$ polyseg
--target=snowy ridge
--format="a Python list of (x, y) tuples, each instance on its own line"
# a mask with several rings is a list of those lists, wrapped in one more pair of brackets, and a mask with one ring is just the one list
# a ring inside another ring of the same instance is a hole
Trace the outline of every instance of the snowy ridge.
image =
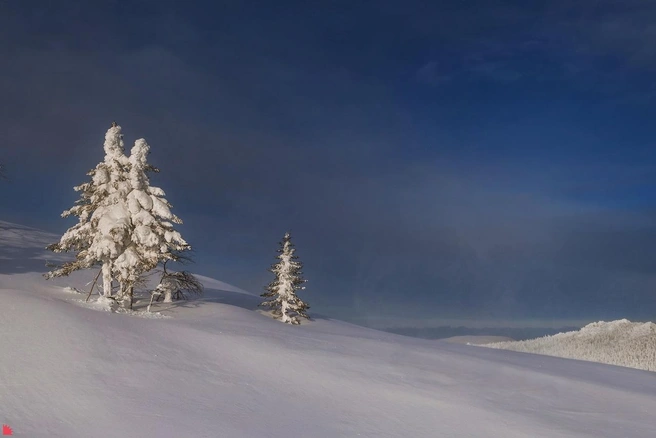
[(44, 251), (46, 245), (55, 241), (58, 237), (57, 235), (21, 225), (0, 220), (0, 246), (3, 248), (12, 247), (25, 249), (32, 248), (37, 248)]
[(509, 350), (597, 362), (651, 371), (656, 371), (656, 324), (651, 322), (637, 323), (624, 319), (610, 322), (595, 322), (587, 325), (580, 330), (553, 335), (531, 340), (507, 342), (487, 343), (485, 347)]
[(0, 232), (4, 255), (21, 260), (34, 259), (34, 264), (0, 262), (0, 300), (4, 310), (0, 318), (0, 424), (10, 424), (16, 437), (133, 437), (281, 437), (300, 436), (317, 438), (352, 437), (396, 438), (401, 437), (570, 438), (653, 438), (656, 427), (656, 381), (652, 373), (626, 368), (440, 342), (404, 337), (317, 317), (310, 323), (294, 327), (261, 315), (256, 310), (260, 300), (222, 282), (203, 278), (212, 296), (181, 302), (155, 304), (154, 311), (166, 317), (148, 319), (138, 312), (145, 305), (137, 301), (136, 312), (114, 313), (82, 303), (94, 272), (77, 272), (68, 277), (45, 282), (42, 244), (52, 236), (34, 237), (33, 230), (12, 226)]

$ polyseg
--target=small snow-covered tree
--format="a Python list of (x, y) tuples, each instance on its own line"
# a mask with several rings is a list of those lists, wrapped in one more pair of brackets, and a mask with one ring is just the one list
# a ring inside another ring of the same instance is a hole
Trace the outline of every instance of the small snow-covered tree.
[(146, 161), (150, 148), (145, 139), (140, 139), (135, 142), (129, 158), (130, 169), (129, 174), (129, 181), (131, 190), (126, 196), (128, 215), (130, 221), (129, 238), (121, 254), (117, 257), (114, 267), (114, 272), (121, 285), (119, 299), (123, 301), (125, 307), (132, 308), (133, 289), (135, 282), (145, 273), (152, 270), (160, 263), (164, 263), (170, 260), (177, 261), (182, 251), (191, 250), (190, 246), (174, 228), (173, 224), (182, 224), (181, 220), (170, 211), (171, 206), (168, 201), (164, 198), (165, 194), (162, 189), (150, 185), (148, 172), (160, 172)]
[(156, 288), (153, 292), (153, 298), (162, 299), (165, 303), (169, 303), (174, 300), (187, 299), (187, 294), (202, 294), (204, 289), (203, 285), (194, 275), (187, 271), (167, 271), (166, 262), (163, 263), (161, 280)]
[(110, 297), (112, 293), (114, 262), (123, 252), (130, 229), (130, 219), (126, 198), (130, 191), (129, 170), (130, 163), (124, 152), (123, 136), (120, 127), (114, 122), (106, 133), (104, 145), (105, 156), (103, 161), (88, 173), (92, 180), (74, 188), (82, 194), (74, 207), (61, 213), (64, 218), (73, 216), (78, 218), (78, 223), (66, 231), (58, 243), (49, 246), (48, 249), (57, 252), (67, 252), (72, 251), (76, 253), (75, 259), (46, 274), (46, 278), (66, 276), (75, 271), (92, 267), (98, 265), (102, 265), (102, 290), (104, 296)]
[(267, 286), (265, 287), (266, 291), (261, 296), (268, 299), (261, 304), (261, 306), (271, 308), (273, 315), (285, 323), (300, 324), (299, 317), (310, 319), (306, 312), (310, 307), (296, 295), (296, 291), (306, 289), (303, 285), (307, 281), (302, 276), (302, 271), (303, 265), (295, 253), (295, 249), (291, 239), (291, 234), (287, 232), (280, 243), (280, 248), (276, 251), (280, 254), (277, 256), (278, 262), (271, 266), (269, 270), (275, 275), (275, 279)]

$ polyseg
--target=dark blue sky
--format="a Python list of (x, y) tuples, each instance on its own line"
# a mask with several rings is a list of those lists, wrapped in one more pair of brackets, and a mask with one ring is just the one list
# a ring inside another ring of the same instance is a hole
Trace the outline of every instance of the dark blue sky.
[(422, 325), (462, 319), (489, 322), (652, 318), (656, 317), (656, 153), (654, 149), (656, 105), (656, 4), (642, 1), (442, 1), (206, 2), (125, 1), (64, 2), (3, 0), (0, 4), (0, 127), (2, 131), (0, 154), (13, 181), (0, 187), (3, 218), (60, 233), (73, 224), (58, 217), (77, 198), (71, 187), (86, 180), (85, 172), (103, 158), (102, 139), (112, 119), (123, 125), (127, 145), (144, 136), (152, 147), (150, 160), (162, 170), (151, 182), (163, 188), (185, 224), (179, 229), (196, 250), (195, 270), (258, 293), (271, 276), (267, 271), (282, 233), (291, 228), (310, 283), (305, 297), (317, 313), (374, 325)]

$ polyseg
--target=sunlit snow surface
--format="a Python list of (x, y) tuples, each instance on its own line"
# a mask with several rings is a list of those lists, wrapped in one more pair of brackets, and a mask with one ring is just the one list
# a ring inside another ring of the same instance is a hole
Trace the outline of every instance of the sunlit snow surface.
[(653, 437), (656, 430), (656, 375), (650, 372), (580, 361), (403, 337), (321, 318), (301, 327), (285, 325), (254, 311), (260, 299), (224, 283), (207, 281), (208, 290), (205, 299), (154, 306), (154, 311), (169, 318), (149, 319), (87, 308), (81, 305), (94, 272), (48, 283), (40, 277), (44, 269), (38, 249), (58, 236), (36, 235), (27, 228), (0, 224), (0, 303), (0, 423), (10, 424), (16, 437), (483, 437)]
[(597, 322), (589, 324), (578, 331), (573, 331), (540, 338), (532, 340), (509, 342), (485, 343), (487, 347), (542, 354), (567, 358), (586, 360), (653, 371), (656, 371), (656, 324), (650, 322), (636, 323), (625, 319), (611, 322)]

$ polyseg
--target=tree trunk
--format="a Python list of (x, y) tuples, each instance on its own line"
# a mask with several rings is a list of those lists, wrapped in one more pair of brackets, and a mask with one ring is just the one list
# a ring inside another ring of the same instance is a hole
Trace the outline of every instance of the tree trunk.
[(125, 283), (121, 282), (120, 284), (118, 298), (117, 296), (117, 301), (119, 301), (124, 309), (132, 310), (133, 304), (133, 297), (134, 285), (130, 282)]
[(131, 285), (128, 289), (125, 300), (126, 298), (128, 302), (128, 309), (132, 310), (133, 306), (133, 296), (134, 286)]
[(109, 262), (104, 262), (102, 267), (103, 285), (103, 296), (107, 297), (112, 296), (112, 284), (111, 263)]
[(292, 322), (291, 320), (287, 314), (288, 306), (288, 302), (285, 300), (283, 300), (281, 304), (282, 319), (281, 317), (282, 322), (288, 323)]

